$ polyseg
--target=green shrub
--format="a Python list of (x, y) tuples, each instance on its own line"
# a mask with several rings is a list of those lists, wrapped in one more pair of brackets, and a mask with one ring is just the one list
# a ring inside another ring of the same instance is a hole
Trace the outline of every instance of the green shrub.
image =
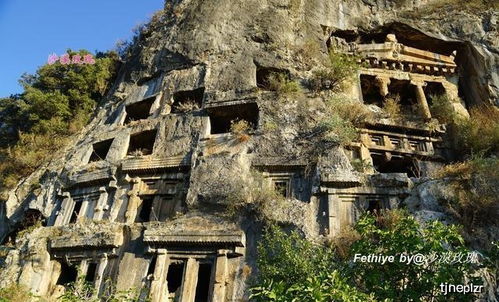
[(276, 91), (278, 95), (286, 97), (287, 96), (293, 96), (301, 92), (301, 88), (298, 82), (290, 79), (286, 74), (274, 72), (270, 74), (267, 80), (269, 90)]
[(326, 106), (328, 107), (328, 112), (336, 113), (343, 119), (350, 122), (355, 126), (360, 127), (373, 120), (374, 116), (373, 112), (371, 111), (361, 102), (350, 99), (338, 97), (333, 97), (326, 102)]
[(331, 50), (329, 54), (329, 59), (325, 64), (325, 66), (314, 71), (310, 83), (312, 90), (316, 91), (327, 90), (332, 90), (337, 91), (343, 89), (343, 84), (354, 77), (361, 65), (358, 62), (358, 58), (354, 56), (337, 52)]
[[(467, 256), (470, 251), (464, 246), (464, 242), (456, 226), (448, 226), (436, 221), (424, 224), (419, 222), (405, 211), (395, 210), (376, 216), (368, 214), (362, 216), (353, 228), (341, 233), (333, 242), (332, 247), (310, 242), (304, 239), (296, 232), (287, 233), (275, 226), (268, 227), (258, 245), (257, 256), (258, 276), (253, 281), (251, 287), (251, 298), (256, 302), (279, 301), (285, 302), (292, 301), (360, 301), (473, 301), (475, 296), (452, 293), (444, 295), (440, 292), (440, 283), (463, 284), (470, 282), (481, 284), (475, 276), (476, 268), (467, 263), (450, 263), (435, 261), (421, 265), (400, 261), (400, 255), (407, 253), (408, 255), (443, 256), (447, 253), (455, 253)], [(395, 261), (383, 263), (354, 261), (356, 253), (363, 256), (373, 255), (394, 256)]]
[(456, 147), (460, 152), (463, 157), (475, 154), (493, 155), (498, 156), (499, 154), (499, 109), (492, 106), (478, 106), (470, 110), (471, 119), (460, 118), (454, 123), (453, 127), (455, 128), (453, 134), (456, 138)]
[(316, 130), (319, 134), (321, 138), (322, 143), (326, 145), (345, 145), (355, 140), (358, 136), (358, 131), (351, 122), (347, 121), (340, 117), (337, 113), (333, 113), (320, 122)]
[(348, 285), (337, 270), (333, 251), (322, 245), (312, 243), (304, 239), (297, 232), (286, 233), (276, 226), (271, 225), (265, 231), (262, 239), (258, 245), (258, 257), (257, 262), (259, 273), (258, 278), (251, 287), (251, 299), (258, 302), (275, 301), (334, 301), (363, 302), (374, 301), (367, 295), (360, 293), (354, 288)]
[(466, 284), (467, 279), (475, 284), (480, 284), (480, 281), (472, 276), (476, 270), (469, 263), (450, 263), (435, 261), (424, 265), (410, 264), (398, 261), (401, 254), (415, 255), (419, 254), (429, 256), (433, 253), (440, 257), (449, 252), (460, 253), (467, 256), (470, 251), (464, 246), (464, 240), (459, 234), (459, 229), (455, 226), (447, 226), (437, 221), (430, 222), (426, 224), (419, 223), (415, 218), (400, 210), (386, 212), (380, 216), (364, 215), (354, 227), (360, 238), (351, 245), (349, 258), (353, 260), (356, 254), (365, 255), (376, 255), (395, 256), (396, 261), (383, 264), (372, 262), (354, 262), (347, 269), (348, 278), (359, 291), (373, 293), (378, 300), (399, 301), (474, 301), (474, 296), (451, 293), (442, 296), (439, 287), (442, 282), (453, 284)]
[(445, 95), (435, 95), (431, 96), (431, 102), (430, 109), (431, 113), (434, 118), (438, 119), (439, 122), (446, 124), (451, 124), (456, 122), (457, 116), (454, 111), (451, 104), (452, 100), (448, 96), (444, 94)]
[(13, 284), (5, 288), (0, 288), (0, 302), (23, 302), (32, 301), (34, 297), (25, 287), (17, 284)]

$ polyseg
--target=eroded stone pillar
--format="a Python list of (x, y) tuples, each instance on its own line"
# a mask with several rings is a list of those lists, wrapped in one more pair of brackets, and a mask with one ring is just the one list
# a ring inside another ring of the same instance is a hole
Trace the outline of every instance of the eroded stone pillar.
[(96, 274), (95, 279), (95, 283), (94, 285), (96, 290), (95, 295), (98, 296), (102, 291), (104, 285), (102, 281), (103, 281), (104, 273), (108, 263), (108, 256), (105, 252), (101, 258), (98, 265)]
[(71, 214), (72, 209), (73, 207), (71, 197), (69, 193), (70, 192), (64, 192), (63, 195), (63, 199), (61, 203), (61, 207), (57, 216), (55, 220), (54, 226), (58, 226), (63, 225), (69, 221)]
[(102, 220), (104, 215), (104, 211), (105, 211), (107, 206), (108, 194), (104, 186), (99, 188), (100, 195), (94, 210), (94, 215), (93, 219), (96, 220)]
[(416, 96), (420, 109), (421, 107), (423, 117), (428, 120), (431, 119), (431, 114), (425, 94), (423, 88), (426, 84), (427, 83), (421, 82), (414, 82), (414, 81), (410, 83), (415, 86), (416, 92)]
[(197, 282), (198, 280), (199, 264), (197, 260), (193, 258), (188, 258), (185, 268), (184, 273), (181, 298), (180, 301), (185, 302), (194, 302), (196, 291)]
[(381, 96), (386, 97), (389, 93), (388, 87), (391, 82), (390, 78), (389, 77), (381, 76), (376, 76), (375, 80), (377, 85), (379, 89), (379, 94), (380, 92)]
[(156, 257), (156, 264), (154, 270), (153, 276), (151, 281), (150, 294), (151, 302), (159, 302), (163, 301), (167, 298), (166, 281), (167, 277), (167, 273), (169, 262), (167, 251), (166, 249), (158, 249)]
[(227, 255), (229, 250), (217, 250), (217, 257), (215, 265), (214, 279), (213, 292), (210, 296), (212, 297), (212, 300), (207, 300), (213, 302), (224, 302), (225, 300), (227, 279), (228, 269), (228, 259)]
[(127, 208), (127, 212), (126, 210), (125, 217), (126, 223), (131, 223), (135, 222), (138, 210), (138, 207), (141, 201), (140, 197), (138, 196), (139, 192), (139, 185), (140, 179), (136, 178), (135, 178), (131, 180), (132, 185), (133, 183), (132, 189), (128, 194), (129, 198)]
[(339, 222), (339, 206), (340, 200), (337, 196), (333, 195), (328, 195), (328, 216), (329, 234), (332, 238), (333, 237), (338, 234), (340, 229)]

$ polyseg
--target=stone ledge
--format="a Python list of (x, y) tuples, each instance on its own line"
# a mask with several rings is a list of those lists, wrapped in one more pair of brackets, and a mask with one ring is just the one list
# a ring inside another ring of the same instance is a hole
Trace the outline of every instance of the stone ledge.
[(154, 229), (146, 230), (144, 234), (144, 242), (155, 243), (162, 243), (168, 245), (213, 245), (228, 244), (240, 247), (245, 247), (245, 235), (243, 231), (231, 231), (227, 232), (223, 231), (195, 231), (175, 232), (157, 228), (159, 229)]
[(82, 225), (77, 225), (73, 228), (68, 230), (67, 226), (63, 229), (61, 226), (61, 231), (65, 231), (66, 234), (50, 239), (50, 250), (65, 250), (89, 248), (115, 248), (121, 246), (123, 242), (123, 231), (121, 226), (117, 226), (107, 227), (107, 230), (101, 230), (104, 228), (97, 224), (92, 226)]
[(69, 176), (70, 186), (73, 186), (83, 184), (93, 184), (102, 183), (109, 180), (113, 179), (115, 172), (116, 168), (112, 167), (103, 168), (93, 171), (82, 171), (73, 173)]
[(186, 167), (190, 166), (190, 159), (184, 156), (175, 156), (177, 157), (159, 158), (151, 157), (127, 159), (122, 162), (122, 170), (125, 172), (151, 172), (168, 169), (169, 168), (182, 167)]

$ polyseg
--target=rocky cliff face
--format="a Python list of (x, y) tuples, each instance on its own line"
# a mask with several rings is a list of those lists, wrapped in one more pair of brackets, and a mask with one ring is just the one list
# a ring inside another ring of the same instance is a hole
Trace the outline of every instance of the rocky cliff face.
[[(355, 146), (330, 146), (318, 154), (309, 132), (324, 113), (324, 101), (336, 93), (331, 91), (316, 93), (307, 88), (314, 70), (326, 60), (331, 42), (365, 44), (385, 42), (387, 34), (394, 34), (401, 44), (437, 54), (451, 56), (454, 50), (458, 74), (452, 77), (458, 94), (468, 106), (484, 103), (499, 105), (499, 39), (497, 31), (498, 12), (491, 9), (479, 13), (439, 9), (432, 1), (326, 1), (320, 0), (216, 1), (187, 0), (166, 2), (165, 11), (142, 35), (131, 53), (106, 101), (90, 124), (59, 157), (19, 185), (0, 208), (0, 239), (9, 244), (0, 274), (0, 286), (10, 282), (21, 282), (38, 295), (53, 297), (60, 295), (63, 285), (81, 275), (93, 275), (89, 279), (101, 292), (106, 286), (105, 279), (115, 280), (118, 289), (145, 288), (153, 301), (164, 301), (166, 296), (181, 297), (182, 301), (194, 301), (196, 294), (209, 296), (212, 301), (239, 301), (247, 297), (245, 282), (253, 267), (262, 219), (272, 219), (297, 229), (310, 239), (332, 236), (366, 209), (377, 206), (391, 208), (399, 206), (410, 195), (410, 205), (420, 204), (419, 209), (428, 203), (425, 189), (417, 187), (412, 194), (413, 180), (446, 158), (428, 162), (418, 167), (419, 174), (410, 173), (407, 162), (379, 169), (381, 173), (355, 171), (351, 163), (355, 156)], [(304, 86), (304, 93), (284, 97), (266, 88), (265, 81), (272, 72), (284, 74)], [(427, 130), (374, 125), (367, 133), (373, 139), (380, 130), (402, 140), (402, 132), (408, 144), (417, 137), (433, 142)], [(265, 204), (262, 190), (271, 187), (288, 200), (277, 206)], [(412, 159), (429, 151), (408, 148), (407, 152), (382, 149), (382, 156), (395, 154)], [(360, 82), (357, 77), (347, 89), (358, 90), (347, 95), (361, 102)], [(241, 196), (251, 196), (250, 207), (237, 208), (230, 214), (231, 203), (241, 203)], [(252, 129), (236, 132), (230, 122), (246, 120)], [(378, 166), (373, 149), (358, 147), (366, 152), (374, 166)], [(44, 226), (34, 225), (32, 233), (18, 231), (42, 219)], [(38, 178), (39, 186), (34, 189), (32, 185)]]

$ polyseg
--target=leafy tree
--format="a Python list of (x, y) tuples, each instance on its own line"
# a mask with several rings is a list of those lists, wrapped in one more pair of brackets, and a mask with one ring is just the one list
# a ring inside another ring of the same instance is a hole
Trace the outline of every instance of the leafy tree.
[[(481, 283), (472, 275), (477, 268), (468, 263), (447, 263), (443, 261), (429, 261), (425, 263), (409, 264), (400, 260), (400, 255), (406, 254), (412, 256), (419, 254), (427, 256), (433, 255), (446, 256), (463, 255), (465, 260), (469, 252), (456, 226), (447, 226), (437, 221), (426, 224), (420, 223), (404, 211), (394, 210), (378, 216), (364, 215), (353, 228), (356, 232), (354, 243), (350, 243), (343, 261), (335, 255), (338, 246), (331, 248), (321, 244), (314, 244), (302, 238), (295, 232), (288, 234), (274, 226), (267, 229), (258, 247), (258, 258), (257, 263), (259, 271), (258, 279), (254, 281), (251, 291), (253, 300), (258, 302), (269, 301), (301, 301), (322, 302), (343, 301), (347, 302), (366, 301), (473, 301), (473, 295), (450, 293), (443, 295), (440, 291), (440, 283), (459, 284), (466, 284), (465, 280), (471, 281), (476, 285)], [(353, 261), (355, 254), (394, 256), (395, 261), (382, 264)]]
[(338, 301), (353, 302), (363, 302), (374, 301), (370, 296), (361, 293), (347, 283), (338, 270), (338, 265), (334, 262), (333, 251), (329, 248), (319, 244), (314, 244), (304, 239), (295, 231), (288, 235), (277, 226), (269, 226), (258, 246), (258, 258), (257, 262), (259, 271), (258, 280), (253, 283), (251, 299), (260, 302), (272, 301), (281, 302), (295, 301), (306, 302)]
[[(428, 256), (433, 255), (440, 257), (447, 255), (464, 255), (463, 262), (470, 251), (465, 246), (457, 226), (447, 226), (438, 221), (434, 221), (424, 225), (415, 220), (415, 218), (400, 210), (394, 210), (378, 217), (367, 215), (361, 218), (354, 228), (360, 236), (359, 240), (353, 244), (350, 250), (350, 258), (354, 259), (355, 254), (366, 255), (395, 255), (395, 261), (383, 264), (377, 263), (353, 262), (348, 271), (351, 281), (361, 291), (373, 293), (380, 300), (387, 299), (391, 301), (472, 301), (474, 296), (450, 293), (444, 296), (440, 291), (440, 283), (459, 284), (465, 284), (465, 278), (470, 277), (474, 270), (469, 263), (455, 263), (443, 261), (428, 261), (428, 263), (411, 263), (400, 261), (401, 255), (411, 256), (420, 255)], [(474, 284), (478, 284), (476, 280), (472, 279)]]
[[(23, 74), (20, 82), (24, 88), (23, 93), (6, 98), (0, 99), (0, 188), (5, 189), (12, 188), (21, 178), (30, 174), (54, 154), (65, 144), (68, 137), (79, 130), (88, 123), (98, 102), (103, 98), (106, 92), (114, 80), (118, 65), (118, 54), (111, 53), (98, 53), (95, 60), (95, 64), (62, 64), (58, 62), (41, 66), (34, 75)], [(67, 50), (70, 57), (88, 55), (89, 51), (81, 50), (77, 52)]]

